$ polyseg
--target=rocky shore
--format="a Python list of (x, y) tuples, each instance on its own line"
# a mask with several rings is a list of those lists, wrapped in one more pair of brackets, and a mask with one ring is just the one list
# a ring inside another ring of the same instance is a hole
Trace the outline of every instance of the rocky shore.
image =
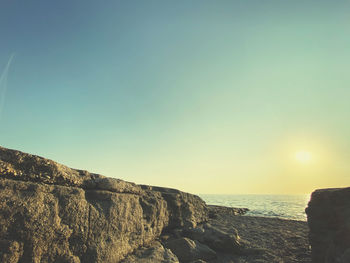
[[(231, 208), (215, 206), (215, 216), (211, 218), (205, 223), (193, 229), (176, 229), (164, 233), (153, 243), (149, 247), (138, 249), (121, 262), (126, 263), (176, 262), (217, 263), (297, 263), (310, 263), (311, 259), (308, 238), (308, 228), (306, 222), (273, 218), (256, 217), (235, 215), (235, 213), (226, 213)], [(209, 207), (209, 211), (213, 212), (213, 207)]]
[(238, 263), (311, 262), (309, 239), (307, 222), (269, 218), (241, 216), (248, 210), (216, 206), (207, 206), (204, 201), (197, 196), (174, 189), (134, 184), (81, 170), (72, 169), (44, 158), (0, 147), (0, 262), (8, 263), (21, 262), (58, 262), (77, 263), (82, 262), (165, 263), (179, 262), (206, 263)]

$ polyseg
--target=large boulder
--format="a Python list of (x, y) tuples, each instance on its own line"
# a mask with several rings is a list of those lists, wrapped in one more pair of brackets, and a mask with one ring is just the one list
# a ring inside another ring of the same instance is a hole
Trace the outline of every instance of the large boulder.
[(317, 190), (312, 193), (311, 199), (306, 210), (310, 232), (309, 238), (312, 249), (312, 262), (317, 263), (346, 263), (350, 262), (350, 188), (342, 188), (338, 189), (327, 189)]
[(141, 187), (146, 190), (150, 190), (152, 191), (159, 192), (167, 203), (168, 208), (170, 216), (169, 217), (169, 223), (168, 228), (170, 229), (182, 227), (196, 227), (198, 223), (201, 223), (207, 221), (209, 216), (209, 211), (206, 204), (200, 197), (174, 189), (162, 187), (150, 186), (142, 185)]
[(179, 263), (179, 262), (178, 258), (174, 255), (170, 249), (164, 248), (162, 244), (160, 242), (156, 241), (155, 241), (148, 247), (143, 247), (138, 249), (132, 254), (128, 255), (128, 257), (121, 262), (124, 263)]
[(197, 260), (211, 260), (216, 258), (216, 252), (211, 249), (207, 246), (197, 241), (194, 241), (188, 238), (183, 237), (181, 238), (173, 239), (166, 242), (166, 247), (170, 249), (179, 259), (180, 261), (185, 263), (190, 262)]
[(192, 239), (200, 242), (206, 245), (212, 249), (216, 251), (225, 252), (223, 253), (240, 254), (243, 250), (243, 246), (240, 241), (240, 237), (235, 229), (230, 232), (225, 232), (210, 224), (206, 223), (196, 228), (189, 228), (184, 230), (184, 235)]
[(154, 196), (148, 195), (143, 196), (134, 194), (118, 193), (102, 190), (84, 190), (80, 188), (54, 185), (50, 185), (2, 179), (0, 183), (0, 237), (10, 245), (17, 241), (22, 252), (21, 262), (53, 262), (57, 261), (64, 262), (117, 262), (134, 249), (151, 241), (160, 234), (163, 228), (167, 225), (168, 217), (165, 201), (155, 194)]
[[(160, 235), (164, 228), (171, 226), (194, 225), (207, 220), (209, 213), (202, 207), (206, 204), (198, 197), (178, 191), (177, 195), (171, 195), (165, 198), (163, 193), (149, 188), (120, 180), (106, 177), (85, 171), (72, 169), (65, 166), (44, 158), (0, 147), (0, 262), (69, 262), (73, 263), (86, 262), (120, 262), (125, 256), (141, 246), (145, 246), (151, 243)], [(179, 203), (180, 210), (171, 204)]]

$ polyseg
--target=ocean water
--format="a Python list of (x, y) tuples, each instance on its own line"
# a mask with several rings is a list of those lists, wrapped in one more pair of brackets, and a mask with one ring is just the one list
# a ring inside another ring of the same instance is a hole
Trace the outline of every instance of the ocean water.
[(279, 218), (306, 221), (305, 209), (310, 199), (310, 195), (199, 195), (207, 204), (216, 205), (220, 205), (230, 207), (236, 207), (247, 208), (251, 210), (245, 215), (255, 216), (270, 217), (277, 217)]

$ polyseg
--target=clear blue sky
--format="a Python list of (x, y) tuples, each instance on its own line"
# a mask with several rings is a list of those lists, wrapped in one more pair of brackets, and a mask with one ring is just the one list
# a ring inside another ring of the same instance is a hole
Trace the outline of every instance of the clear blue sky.
[[(316, 188), (345, 186), (350, 184), (350, 73), (350, 1), (299, 0), (287, 1), (258, 0), (224, 1), (201, 0), (155, 1), (95, 1), (84, 0), (36, 1), (2, 0), (0, 4), (0, 72), (2, 76), (0, 84), (0, 145), (48, 157), (75, 168), (85, 169), (134, 182), (173, 187), (196, 193), (308, 193)], [(299, 160), (300, 152), (310, 156), (309, 160)], [(6, 66), (12, 54), (14, 58), (7, 71)]]

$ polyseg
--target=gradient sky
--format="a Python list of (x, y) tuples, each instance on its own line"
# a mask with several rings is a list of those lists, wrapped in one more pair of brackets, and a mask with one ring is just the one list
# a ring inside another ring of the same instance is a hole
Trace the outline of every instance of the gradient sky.
[[(75, 168), (80, 168), (133, 182), (172, 187), (195, 193), (221, 193), (225, 194), (248, 193), (309, 193), (316, 188), (349, 186), (350, 180), (350, 1), (295, 0), (291, 1), (253, 0), (214, 1), (210, 0), (144, 1), (39, 0), (35, 1), (0, 0), (0, 72), (3, 72), (0, 85), (0, 142), (2, 146), (44, 156)], [(296, 160), (295, 155), (299, 150), (311, 153), (311, 161), (304, 163)], [(14, 58), (6, 74), (6, 66), (13, 53)]]

